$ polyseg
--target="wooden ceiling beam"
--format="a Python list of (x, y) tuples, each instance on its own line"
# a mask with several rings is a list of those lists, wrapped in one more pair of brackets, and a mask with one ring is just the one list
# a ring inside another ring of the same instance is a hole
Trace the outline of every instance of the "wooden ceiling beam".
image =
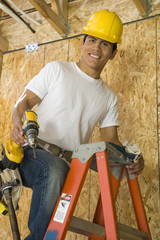
[(15, 10), (5, 1), (3, 3), (1, 0), (0, 4), (0, 8), (7, 13), (18, 22), (26, 26), (34, 33), (35, 33), (35, 32), (25, 20), (19, 16)]
[(55, 0), (56, 6), (57, 4), (58, 13), (62, 15), (64, 18), (66, 22), (68, 18), (68, 0)]
[(59, 11), (61, 10), (62, 14), (58, 14), (58, 15), (52, 10), (44, 0), (29, 0), (30, 2), (39, 12), (50, 24), (61, 36), (66, 36), (67, 34), (68, 29), (67, 24), (67, 18), (62, 15), (64, 12), (66, 15), (66, 11), (68, 10), (64, 10), (64, 7), (66, 3), (66, 0), (57, 0), (56, 2), (58, 10)]
[(133, 0), (133, 1), (135, 4), (142, 17), (144, 17), (148, 16), (148, 12), (149, 13), (151, 8), (150, 1), (151, 0)]

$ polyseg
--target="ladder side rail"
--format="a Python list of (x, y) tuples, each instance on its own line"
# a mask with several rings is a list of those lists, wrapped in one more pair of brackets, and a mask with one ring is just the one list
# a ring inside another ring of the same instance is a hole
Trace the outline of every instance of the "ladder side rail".
[(146, 215), (142, 200), (141, 195), (140, 189), (139, 185), (138, 180), (137, 178), (131, 179), (130, 180), (129, 175), (127, 170), (125, 167), (125, 171), (129, 188), (131, 197), (134, 210), (137, 223), (137, 225), (138, 229), (148, 234), (148, 236), (149, 236), (147, 240), (151, 240), (151, 236), (149, 228), (147, 221)]
[[(94, 223), (96, 223), (104, 226), (104, 219), (102, 207), (101, 197), (101, 193), (99, 196), (99, 198), (97, 204), (96, 210), (94, 215), (93, 222)], [(115, 203), (116, 201), (116, 200), (119, 188), (123, 173), (124, 169), (124, 166), (121, 166), (121, 169), (120, 174), (118, 179), (117, 179), (112, 175), (114, 174), (110, 174), (111, 178), (113, 193)], [(93, 240), (96, 238), (92, 237), (94, 238), (89, 238), (89, 240)], [(99, 240), (98, 237), (97, 240)]]
[(102, 202), (102, 206), (104, 217), (104, 222), (107, 239), (108, 240), (120, 240), (119, 231), (117, 221), (115, 206), (115, 204), (112, 187), (109, 164), (107, 151), (106, 150), (102, 152), (97, 152), (96, 155), (97, 166), (99, 179), (100, 189)]
[(113, 174), (109, 174), (111, 175), (112, 189), (113, 189), (114, 201), (116, 202), (117, 197), (119, 188), (120, 186), (120, 182), (121, 182), (124, 170), (124, 166), (125, 165), (121, 166), (120, 175), (119, 173), (119, 177), (120, 178), (116, 179)]
[[(56, 236), (58, 240), (62, 240), (65, 238), (70, 222), (72, 218), (73, 214), (75, 208), (84, 182), (90, 165), (92, 160), (93, 156), (84, 164), (77, 158), (72, 159), (69, 172), (68, 174), (64, 185), (62, 191), (52, 215), (50, 222), (45, 235), (44, 240), (48, 239), (47, 234), (49, 235), (50, 239), (54, 238), (56, 233)], [(61, 200), (61, 197), (62, 193), (68, 194), (72, 196), (71, 201), (69, 206), (64, 220), (63, 223), (55, 221), (54, 218), (59, 204)], [(78, 169), (78, 173), (77, 175), (77, 171)]]
[[(104, 226), (104, 219), (102, 207), (101, 196), (101, 195), (100, 193), (98, 200), (94, 216), (93, 221), (93, 223), (96, 223), (100, 225)], [(97, 234), (93, 234), (92, 237), (89, 237), (88, 240), (100, 240), (102, 239), (101, 237), (96, 235)], [(104, 239), (106, 238), (103, 238), (103, 240)]]

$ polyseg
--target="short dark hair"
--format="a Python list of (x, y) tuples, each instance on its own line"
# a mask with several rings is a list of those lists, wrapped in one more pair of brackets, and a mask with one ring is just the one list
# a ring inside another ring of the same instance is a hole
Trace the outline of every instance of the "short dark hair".
[(88, 35), (86, 34), (85, 33), (83, 40), (83, 42), (84, 44)]
[(113, 43), (113, 47), (112, 52), (114, 52), (117, 48), (117, 43)]
[[(117, 43), (113, 43), (113, 48), (112, 52), (114, 52), (117, 48)], [(83, 42), (84, 44), (88, 35), (86, 34), (85, 33), (83, 40)]]

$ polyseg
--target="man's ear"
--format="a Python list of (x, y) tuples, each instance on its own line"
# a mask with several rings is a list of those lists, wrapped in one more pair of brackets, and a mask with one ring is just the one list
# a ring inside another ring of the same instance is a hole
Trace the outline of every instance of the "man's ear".
[(118, 52), (117, 48), (116, 51), (115, 49), (110, 58), (110, 60), (113, 60), (116, 55)]

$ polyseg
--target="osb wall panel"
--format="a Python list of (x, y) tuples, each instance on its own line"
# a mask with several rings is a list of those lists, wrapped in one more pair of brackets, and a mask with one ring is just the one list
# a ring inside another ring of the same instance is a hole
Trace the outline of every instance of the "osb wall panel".
[(0, 51), (0, 76), (1, 74), (2, 64), (3, 54), (1, 50)]
[[(11, 116), (14, 105), (23, 92), (24, 88), (28, 81), (36, 75), (40, 70), (43, 66), (44, 62), (43, 55), (44, 57), (43, 51), (44, 53), (43, 47), (36, 52), (28, 53), (21, 51), (3, 55), (3, 62), (1, 79), (0, 84), (0, 97), (1, 95), (0, 104), (0, 108), (1, 112), (0, 117), (0, 143), (4, 143), (10, 138), (10, 134), (12, 127), (12, 120)], [(24, 189), (22, 197), (19, 204), (20, 209), (17, 214), (18, 218), (18, 223), (21, 234), (22, 232), (22, 237), (27, 234), (27, 227), (26, 227), (31, 196), (31, 191), (25, 191)], [(0, 216), (0, 221), (1, 229), (0, 240), (5, 240), (3, 239), (11, 240), (12, 238), (9, 221), (9, 217)]]
[[(156, 41), (157, 45), (157, 69), (156, 73), (157, 81), (157, 86), (158, 90), (157, 88), (158, 96), (159, 96), (158, 99), (158, 126), (159, 126), (158, 128), (159, 132), (158, 130), (159, 144), (160, 142), (160, 63), (159, 65), (160, 61), (160, 20), (158, 17), (156, 20), (156, 27), (157, 39), (157, 43)], [(160, 167), (159, 169), (159, 177), (160, 175)], [(159, 145), (159, 152), (160, 150), (160, 143)]]
[[(155, 18), (145, 21), (124, 26), (124, 34), (122, 43), (119, 48), (119, 52), (114, 60), (110, 62), (103, 72), (102, 76), (104, 80), (118, 95), (120, 116), (120, 126), (119, 131), (121, 142), (127, 140), (131, 143), (137, 143), (142, 151), (145, 161), (145, 168), (139, 179), (142, 195), (153, 240), (159, 240), (159, 235), (160, 223), (158, 189), (158, 167), (157, 144), (157, 138), (156, 134), (157, 130), (156, 95), (156, 79), (155, 75), (156, 69), (156, 58), (155, 45), (156, 41), (155, 28)], [(41, 46), (37, 52), (27, 53), (20, 51), (4, 55), (2, 73), (0, 85), (0, 108), (1, 112), (0, 117), (0, 142), (3, 143), (8, 140), (12, 128), (11, 115), (13, 107), (18, 97), (22, 94), (24, 87), (33, 76), (38, 73), (45, 64), (53, 60), (70, 61), (77, 61), (80, 56), (80, 50), (81, 38), (77, 38), (50, 44)], [(92, 220), (95, 207), (99, 191), (97, 173), (89, 171), (87, 178), (75, 211), (75, 215), (87, 219)], [(135, 220), (127, 187), (126, 181), (124, 180), (121, 187), (117, 202), (117, 209), (118, 219), (120, 222), (135, 226)], [(20, 208), (17, 214), (22, 240), (28, 234), (27, 223), (31, 194), (30, 190), (24, 189), (23, 194), (20, 200)], [(0, 240), (12, 240), (10, 229), (9, 219), (3, 216), (0, 216), (1, 233)], [(77, 239), (82, 240), (88, 238), (68, 232), (66, 239), (71, 240)], [(97, 126), (90, 141), (99, 141), (99, 132)], [(160, 39), (158, 34), (158, 41)]]
[[(160, 232), (159, 231), (160, 224), (159, 205), (159, 186), (158, 165), (157, 120), (157, 103), (156, 80), (156, 38), (155, 19), (151, 19), (146, 21), (129, 24), (124, 27), (123, 44), (120, 46), (118, 56), (116, 56), (115, 60), (111, 61), (103, 72), (103, 76), (107, 75), (107, 84), (118, 94), (120, 117), (120, 124), (119, 133), (121, 141), (123, 142), (127, 140), (131, 143), (137, 143), (141, 150), (145, 160), (145, 167), (143, 172), (139, 177), (142, 195), (147, 216), (153, 239), (159, 239)], [(124, 181), (121, 188), (117, 203), (118, 215), (119, 220), (132, 226), (135, 226), (135, 218), (132, 211), (130, 197), (128, 191), (126, 182)]]

